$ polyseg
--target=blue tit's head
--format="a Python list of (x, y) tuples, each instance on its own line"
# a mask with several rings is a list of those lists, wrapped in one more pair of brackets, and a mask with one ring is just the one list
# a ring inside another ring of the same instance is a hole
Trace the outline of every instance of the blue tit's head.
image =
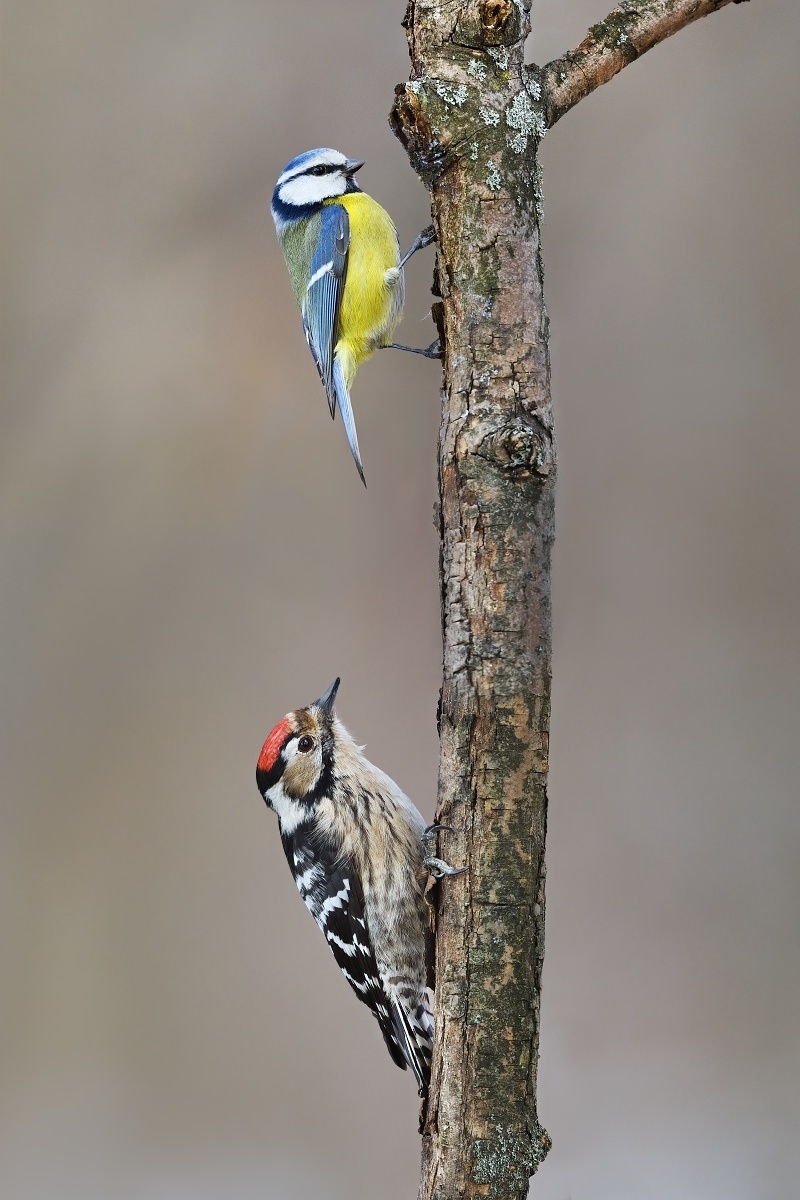
[(328, 148), (322, 148), (303, 153), (289, 162), (279, 177), (272, 197), (271, 210), (278, 233), (294, 222), (308, 217), (318, 210), (324, 201), (344, 194), (360, 191), (353, 175), (364, 165), (362, 161), (349, 159), (338, 151)]

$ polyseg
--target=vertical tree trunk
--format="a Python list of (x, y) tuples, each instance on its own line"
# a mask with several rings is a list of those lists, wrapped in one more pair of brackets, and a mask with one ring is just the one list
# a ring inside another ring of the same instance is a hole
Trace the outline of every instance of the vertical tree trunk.
[(546, 313), (543, 304), (539, 230), (540, 199), (535, 149), (545, 124), (522, 55), (529, 22), (522, 5), (505, 0), (476, 3), (410, 3), (406, 19), (413, 66), (411, 83), (397, 90), (393, 125), (431, 191), (438, 248), (439, 330), (445, 358), (439, 458), (444, 673), (440, 707), (441, 746), (438, 820), (455, 831), (439, 835), (450, 862), (469, 864), (468, 873), (442, 886), (437, 925), (436, 1027), (443, 1054), (437, 1054), (424, 1130), (421, 1200), (479, 1196), (522, 1197), (550, 1142), (537, 1121), (536, 1096), (540, 980), (544, 943), (544, 856), (551, 659), (550, 576), (555, 476)]
[(444, 663), (440, 710), (441, 749), (437, 821), (450, 827), (442, 850), (451, 861), (468, 865), (468, 874), (446, 881), (439, 896), (436, 936), (436, 1042), (429, 1102), (423, 1117), (422, 1200), (521, 1200), (551, 1142), (538, 1122), (536, 1100), (540, 984), (544, 945), (544, 889), (551, 662), (550, 560), (554, 529), (555, 455), (540, 242), (541, 197), (537, 147), (546, 130), (590, 92), (677, 30), (738, 0), (627, 0), (589, 30), (581, 45), (539, 70), (523, 63), (531, 0), (409, 0), (405, 20), (413, 69), (410, 82), (397, 88), (391, 123), (430, 192), (438, 245), (435, 287), (442, 300), (433, 307), (445, 359), (439, 461), (442, 610)]

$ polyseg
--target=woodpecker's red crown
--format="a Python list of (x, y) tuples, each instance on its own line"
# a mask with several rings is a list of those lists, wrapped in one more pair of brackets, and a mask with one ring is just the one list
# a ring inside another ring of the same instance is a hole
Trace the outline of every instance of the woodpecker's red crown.
[(273, 729), (264, 743), (258, 760), (257, 771), (267, 773), (271, 771), (284, 745), (294, 729), (291, 713), (283, 718)]

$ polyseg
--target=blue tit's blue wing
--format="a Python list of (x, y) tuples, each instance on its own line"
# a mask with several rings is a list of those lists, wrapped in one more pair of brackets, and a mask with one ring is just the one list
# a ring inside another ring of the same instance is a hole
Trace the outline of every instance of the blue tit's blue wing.
[(338, 318), (345, 281), (350, 237), (349, 217), (345, 208), (337, 203), (322, 207), (319, 237), (312, 258), (309, 280), (302, 306), (302, 314), (306, 337), (327, 394), (331, 415), (336, 415), (336, 390), (333, 371), (334, 351), (338, 338)]

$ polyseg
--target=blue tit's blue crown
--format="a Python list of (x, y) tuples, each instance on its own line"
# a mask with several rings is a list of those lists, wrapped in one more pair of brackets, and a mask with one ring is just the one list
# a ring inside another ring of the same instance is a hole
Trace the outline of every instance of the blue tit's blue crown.
[(318, 162), (340, 165), (347, 161), (345, 156), (331, 148), (318, 148), (300, 154), (288, 162), (281, 173), (278, 183), (283, 182), (294, 175), (303, 173), (308, 167)]

